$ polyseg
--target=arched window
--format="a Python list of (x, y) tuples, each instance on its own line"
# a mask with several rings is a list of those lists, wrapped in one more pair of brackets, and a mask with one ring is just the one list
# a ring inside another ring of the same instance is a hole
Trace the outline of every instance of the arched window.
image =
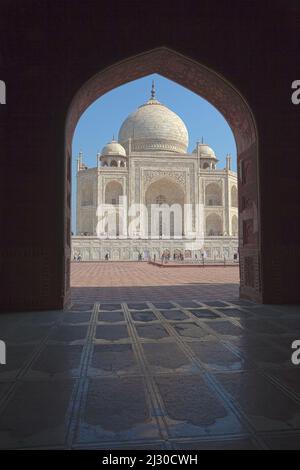
[(238, 197), (237, 188), (234, 184), (231, 189), (231, 206), (234, 207), (238, 207)]
[(118, 165), (117, 166), (117, 161), (113, 160), (112, 159), (110, 166), (113, 167), (117, 167)]
[(208, 162), (204, 162), (203, 165), (203, 169), (209, 169), (209, 163)]
[(207, 206), (218, 206), (222, 205), (222, 189), (219, 184), (215, 183), (211, 183), (206, 186), (205, 193), (205, 202)]

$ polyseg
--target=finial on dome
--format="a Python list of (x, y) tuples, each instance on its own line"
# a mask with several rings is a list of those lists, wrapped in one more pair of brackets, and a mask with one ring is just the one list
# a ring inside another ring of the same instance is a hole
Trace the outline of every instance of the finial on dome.
[(116, 140), (115, 139), (114, 135), (113, 133), (112, 141)]
[(154, 80), (152, 80), (152, 84), (151, 95), (151, 99), (154, 100), (155, 100), (155, 92), (156, 94)]
[(204, 142), (203, 137), (202, 135), (201, 143), (203, 144)]

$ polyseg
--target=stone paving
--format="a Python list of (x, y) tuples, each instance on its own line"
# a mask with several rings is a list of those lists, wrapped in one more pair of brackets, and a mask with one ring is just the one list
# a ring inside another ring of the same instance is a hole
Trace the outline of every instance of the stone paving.
[[(114, 300), (76, 296), (69, 311), (30, 312), (0, 315), (0, 337), (7, 344), (7, 365), (0, 365), (0, 447), (6, 449), (40, 448), (107, 449), (273, 449), (300, 448), (300, 367), (291, 364), (291, 342), (300, 337), (299, 306), (261, 306), (249, 302), (215, 297), (205, 298), (199, 282), (188, 296), (169, 298), (157, 295), (150, 300), (129, 299), (120, 301), (118, 294)], [(147, 280), (136, 275), (136, 283), (155, 283), (155, 275)], [(133, 280), (124, 278), (121, 265), (118, 274), (118, 282), (128, 283)], [(187, 272), (183, 277), (180, 272), (181, 281), (192, 283)], [(94, 269), (91, 265), (90, 282), (94, 283)], [(102, 285), (112, 281), (103, 276)], [(79, 275), (83, 264), (76, 268)], [(145, 273), (146, 265), (138, 268)], [(79, 280), (74, 275), (73, 286)]]
[(89, 297), (93, 301), (97, 299), (126, 301), (135, 300), (151, 300), (155, 298), (167, 300), (171, 299), (196, 298), (201, 297), (207, 300), (216, 298), (229, 299), (237, 298), (239, 294), (239, 270), (238, 266), (217, 267), (213, 266), (177, 267), (163, 267), (155, 266), (146, 262), (102, 262), (96, 263), (79, 262), (71, 264), (71, 277), (73, 292), (73, 298), (78, 301), (88, 301)]

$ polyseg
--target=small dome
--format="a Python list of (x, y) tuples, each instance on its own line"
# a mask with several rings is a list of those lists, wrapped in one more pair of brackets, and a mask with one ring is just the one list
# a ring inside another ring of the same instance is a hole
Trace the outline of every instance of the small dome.
[(112, 141), (105, 145), (102, 150), (101, 155), (104, 156), (110, 156), (108, 155), (117, 156), (126, 156), (126, 152), (123, 146), (116, 141), (114, 140), (112, 140)]
[(154, 83), (152, 87), (151, 97), (146, 103), (142, 105), (135, 111), (129, 115), (120, 128), (118, 139), (123, 146), (127, 147), (129, 139), (131, 139), (131, 147), (132, 151), (141, 152), (163, 152), (186, 153), (188, 144), (188, 132), (186, 127), (181, 118), (167, 107), (155, 99)]
[[(207, 158), (208, 157), (216, 158), (216, 156), (214, 150), (209, 146), (207, 144), (201, 143), (200, 145), (199, 143), (200, 151), (200, 156)], [(192, 152), (197, 154), (197, 146)]]

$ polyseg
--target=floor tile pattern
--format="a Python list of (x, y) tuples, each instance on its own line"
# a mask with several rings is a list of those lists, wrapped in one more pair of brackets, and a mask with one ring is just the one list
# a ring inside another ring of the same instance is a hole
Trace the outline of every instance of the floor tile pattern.
[(4, 314), (0, 315), (0, 338), (7, 343), (7, 365), (0, 365), (0, 448), (11, 448), (188, 449), (237, 449), (300, 448), (300, 367), (291, 364), (291, 342), (299, 337), (300, 306), (262, 306), (235, 298), (189, 297), (153, 297), (153, 301), (132, 299), (123, 301), (96, 299), (82, 303), (76, 295), (69, 311)]

